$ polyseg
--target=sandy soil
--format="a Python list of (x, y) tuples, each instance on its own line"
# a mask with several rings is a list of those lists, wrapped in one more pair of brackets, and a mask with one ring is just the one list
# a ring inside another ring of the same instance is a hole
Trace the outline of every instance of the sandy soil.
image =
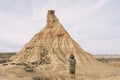
[[(1, 64), (0, 65), (0, 80), (34, 80), (31, 78), (38, 76), (48, 78), (51, 80), (70, 80), (69, 72), (68, 71), (64, 72), (60, 71), (62, 72), (56, 72), (52, 71), (54, 72), (50, 71), (52, 72), (41, 70), (40, 71), (40, 67), (35, 69), (34, 72), (27, 72), (24, 70), (24, 66), (22, 65), (9, 65), (11, 64), (4, 66)], [(98, 69), (97, 72), (95, 68), (95, 70), (93, 69), (90, 68), (92, 67), (82, 67), (79, 69), (80, 70), (76, 72), (76, 80), (120, 80), (120, 76), (117, 75), (119, 74), (118, 72), (120, 72), (120, 70), (118, 71), (116, 71), (116, 68), (114, 74), (115, 75), (111, 74), (113, 76), (108, 76), (105, 74), (103, 74), (107, 76), (99, 75), (97, 75), (98, 72), (102, 73), (101, 72), (102, 67), (96, 68)], [(90, 72), (95, 73), (96, 71), (96, 74), (90, 74)]]

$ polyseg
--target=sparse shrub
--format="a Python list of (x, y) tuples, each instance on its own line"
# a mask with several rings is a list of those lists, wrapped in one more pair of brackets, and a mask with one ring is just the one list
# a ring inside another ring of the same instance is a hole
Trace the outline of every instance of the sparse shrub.
[(24, 63), (23, 65), (26, 72), (33, 72), (33, 67), (28, 64)]
[(26, 72), (33, 72), (33, 68), (27, 67), (25, 69)]
[(43, 80), (39, 78), (41, 77), (34, 77), (31, 79), (36, 80)]
[(15, 63), (11, 63), (11, 65), (15, 65)]
[(3, 59), (1, 61), (0, 59), (0, 64), (5, 63), (8, 61)]
[(6, 66), (9, 65), (5, 63), (1, 65)]
[(22, 62), (20, 63), (16, 63), (16, 65), (22, 65), (26, 64)]
[(34, 80), (50, 80), (50, 79), (37, 76), (32, 78)]

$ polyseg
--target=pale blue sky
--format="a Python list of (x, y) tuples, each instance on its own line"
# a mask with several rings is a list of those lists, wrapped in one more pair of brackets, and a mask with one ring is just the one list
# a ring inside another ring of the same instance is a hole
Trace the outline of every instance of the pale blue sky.
[(110, 54), (114, 53), (115, 54), (120, 53), (120, 0), (0, 0), (0, 52), (4, 52), (17, 51), (21, 49), (33, 36), (33, 35), (39, 31), (45, 26), (46, 22), (46, 18), (47, 10), (52, 9), (56, 11), (55, 13), (64, 27), (69, 33), (74, 40), (85, 50), (93, 54)]

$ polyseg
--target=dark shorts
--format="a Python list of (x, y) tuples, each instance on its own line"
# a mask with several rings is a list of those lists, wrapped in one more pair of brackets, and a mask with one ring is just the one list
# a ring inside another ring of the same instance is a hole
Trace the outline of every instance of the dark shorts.
[(75, 70), (70, 70), (70, 74), (75, 74)]

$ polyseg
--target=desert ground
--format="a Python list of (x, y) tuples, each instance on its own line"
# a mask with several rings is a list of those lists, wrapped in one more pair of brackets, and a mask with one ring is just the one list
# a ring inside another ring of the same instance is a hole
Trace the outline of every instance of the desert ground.
[[(6, 61), (12, 56), (16, 54), (14, 53), (0, 53), (0, 59), (1, 57), (0, 62), (1, 62), (0, 65), (0, 80), (40, 80), (38, 79), (43, 80), (69, 80), (67, 79), (71, 76), (67, 75), (69, 73), (67, 72), (62, 73), (65, 75), (61, 75), (59, 72), (54, 72), (54, 75), (56, 77), (52, 77), (53, 75), (50, 74), (52, 73), (48, 71), (47, 73), (47, 71), (43, 73), (40, 69), (37, 68), (32, 71), (27, 71), (25, 70), (25, 66), (22, 64), (11, 64), (7, 62), (5, 62), (6, 59)], [(96, 60), (100, 61), (99, 62), (109, 66), (117, 68), (119, 71), (120, 69), (120, 57), (119, 59), (117, 55), (117, 58), (112, 56), (110, 56), (106, 58), (105, 55), (102, 55), (102, 57), (98, 55), (96, 56), (97, 55), (93, 56), (97, 59)], [(99, 76), (101, 75), (89, 75), (91, 74), (86, 75), (82, 75), (82, 74), (79, 76), (76, 75), (76, 80), (119, 80), (120, 78), (120, 76), (116, 75), (120, 73), (116, 73), (116, 69), (115, 72), (113, 76), (105, 77)], [(84, 70), (86, 70), (86, 74), (88, 72), (89, 74), (89, 65), (88, 67), (84, 67), (84, 66), (78, 71), (80, 72)], [(56, 75), (57, 73), (59, 76), (58, 78)], [(40, 66), (44, 66), (46, 65), (42, 65)], [(99, 69), (98, 71), (100, 71)]]

